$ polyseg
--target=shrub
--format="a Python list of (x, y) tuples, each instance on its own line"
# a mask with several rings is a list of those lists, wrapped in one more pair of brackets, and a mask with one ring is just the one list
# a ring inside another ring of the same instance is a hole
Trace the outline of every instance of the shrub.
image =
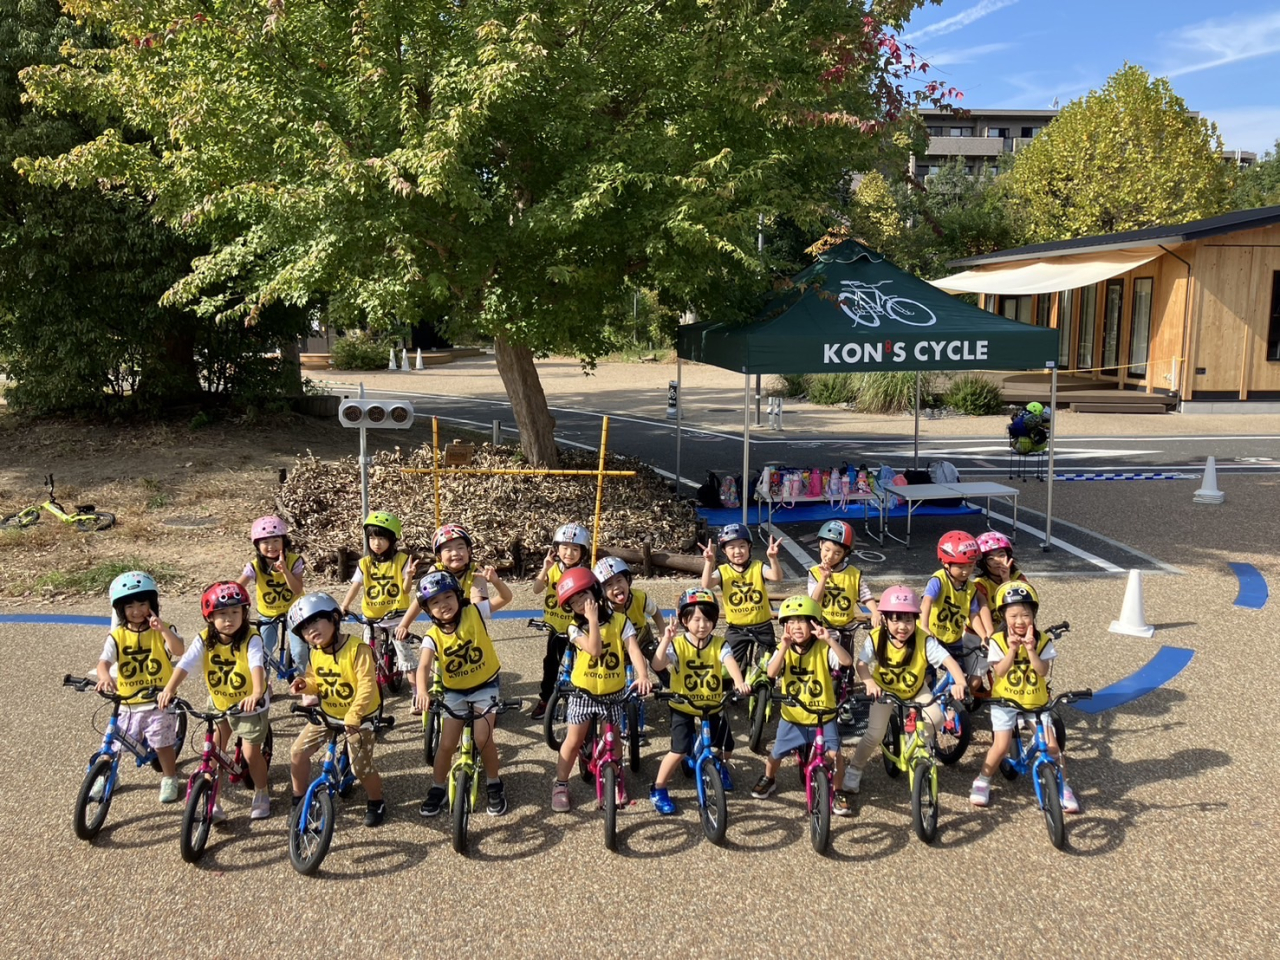
[[(857, 375), (860, 381), (856, 386), (857, 411), (861, 413), (886, 414), (907, 412), (913, 409), (915, 395), (916, 373), (912, 371), (896, 372), (883, 371)], [(921, 407), (932, 391), (933, 375), (927, 372), (920, 372)]]
[(778, 374), (771, 382), (768, 389), (769, 395), (787, 398), (801, 398), (807, 396), (809, 375), (803, 374)]
[(1005, 405), (999, 385), (979, 374), (965, 373), (954, 379), (944, 395), (945, 404), (960, 413), (972, 416), (983, 416), (1001, 413)]
[(837, 374), (815, 374), (808, 377), (807, 397), (810, 402), (821, 405), (838, 405), (854, 402), (858, 396), (859, 375), (844, 373)]
[(331, 349), (334, 368), (344, 370), (372, 370), (385, 368), (388, 362), (391, 343), (361, 331), (353, 331), (338, 338)]

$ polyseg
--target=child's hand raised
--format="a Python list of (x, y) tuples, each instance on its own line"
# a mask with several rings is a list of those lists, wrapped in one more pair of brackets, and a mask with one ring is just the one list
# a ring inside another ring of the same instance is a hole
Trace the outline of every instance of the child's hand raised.
[(834, 635), (828, 628), (820, 624), (816, 624), (813, 628), (814, 635), (819, 639), (829, 644), (834, 643)]
[(283, 555), (270, 565), (273, 571), (283, 574), (286, 569), (284, 557)]
[(771, 560), (775, 560), (778, 558), (780, 549), (780, 540), (770, 535), (769, 543), (766, 550), (766, 554)]
[(542, 569), (542, 573), (545, 574), (550, 571), (555, 564), (557, 559), (554, 549), (549, 548), (543, 562)]
[(599, 605), (594, 597), (589, 594), (585, 597), (583, 604), (583, 615), (590, 623), (598, 622), (599, 612)]
[(665, 641), (669, 643), (674, 640), (677, 634), (677, 629), (674, 621), (667, 623), (663, 633), (664, 642)]
[(299, 677), (292, 682), (290, 686), (291, 692), (295, 694), (303, 694), (306, 689), (306, 683), (304, 678)]
[(487, 565), (482, 569), (481, 578), (487, 583), (491, 583), (498, 578), (498, 573), (495, 566), (491, 565)]
[(407, 575), (410, 580), (415, 579), (420, 568), (420, 562), (418, 558), (414, 557), (409, 560), (407, 567)]
[(716, 557), (716, 549), (714, 543), (710, 540), (705, 544), (699, 544), (702, 550), (702, 554), (704, 561), (714, 564)]
[(163, 623), (156, 613), (152, 613), (148, 619), (148, 625), (150, 629), (160, 631), (163, 627)]

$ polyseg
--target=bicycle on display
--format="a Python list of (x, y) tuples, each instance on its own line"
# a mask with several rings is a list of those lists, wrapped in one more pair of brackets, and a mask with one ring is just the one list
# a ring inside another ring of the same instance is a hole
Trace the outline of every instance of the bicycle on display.
[(392, 629), (376, 618), (372, 620), (359, 613), (347, 613), (348, 619), (365, 627), (365, 638), (373, 650), (375, 655), (377, 681), (380, 687), (392, 694), (399, 693), (405, 676), (392, 640)]
[[(989, 669), (985, 678), (985, 687), (974, 694), (969, 713), (969, 721), (986, 704), (991, 701), (990, 691), (993, 678)], [(1067, 735), (1064, 722), (1055, 712), (1050, 717), (1059, 748), (1065, 748)], [(1063, 621), (1042, 630), (1054, 643), (1058, 642), (1070, 629), (1070, 621)], [(962, 748), (954, 760), (950, 760), (943, 754), (943, 761), (948, 764), (956, 762), (964, 752)], [(945, 689), (949, 684), (949, 678), (944, 677), (938, 688)], [(1051, 678), (1053, 661), (1050, 661), (1046, 679)], [(970, 735), (964, 738), (964, 747), (968, 745), (971, 735), (971, 730)]]
[[(293, 810), (289, 824), (288, 848), (291, 863), (300, 874), (312, 875), (319, 869), (330, 847), (335, 827), (334, 794), (344, 799), (350, 796), (356, 785), (356, 778), (351, 768), (347, 746), (338, 747), (338, 740), (345, 730), (343, 721), (331, 718), (318, 707), (306, 707), (292, 703), (290, 712), (304, 715), (309, 723), (325, 726), (330, 734), (321, 773), (308, 787), (302, 799)], [(374, 733), (394, 727), (395, 717), (374, 717), (362, 723), (362, 729), (372, 729)]]
[[(277, 638), (276, 649), (270, 650), (264, 642), (265, 672), (269, 681), (273, 671), (276, 680), (291, 683), (301, 672), (293, 663), (287, 629), (279, 629)], [(260, 631), (263, 626), (274, 624), (283, 624), (287, 616), (287, 612), (273, 617), (267, 617), (251, 621), (252, 625)]]
[[(593, 723), (583, 747), (580, 765), (585, 767), (584, 776), (595, 781), (597, 804), (604, 811), (606, 849), (617, 851), (616, 829), (618, 808), (630, 804), (626, 788), (621, 749), (619, 745), (620, 733), (610, 716), (606, 714), (602, 733), (597, 733)], [(579, 694), (601, 706), (611, 706), (606, 700), (582, 690), (570, 687), (561, 691), (566, 698), (570, 692)], [(636, 698), (635, 690), (628, 688), (626, 702)]]
[(464, 722), (461, 739), (450, 769), (448, 785), (448, 798), (452, 820), (452, 846), (456, 853), (465, 854), (467, 850), (470, 814), (479, 804), (481, 780), (474, 735), (475, 721), (491, 714), (496, 715), (522, 706), (522, 699), (496, 700), (477, 714), (473, 704), (468, 704), (469, 710), (463, 714), (450, 710), (441, 698), (432, 700), (432, 708)]
[(725, 766), (720, 750), (712, 745), (711, 716), (723, 709), (726, 702), (737, 697), (735, 692), (722, 693), (718, 701), (708, 704), (696, 704), (683, 695), (670, 691), (656, 691), (654, 695), (656, 700), (683, 704), (698, 712), (700, 719), (700, 733), (692, 762), (702, 825), (706, 836), (714, 844), (723, 843), (727, 828), (727, 803), (722, 774)]
[(1021, 775), (1031, 774), (1037, 801), (1044, 814), (1051, 843), (1059, 850), (1065, 846), (1066, 836), (1062, 802), (1064, 779), (1057, 761), (1049, 754), (1045, 734), (1044, 717), (1062, 703), (1069, 703), (1092, 698), (1092, 689), (1062, 693), (1040, 708), (1027, 708), (1012, 700), (993, 698), (988, 702), (1013, 708), (1019, 711), (1019, 721), (1024, 717), (1034, 717), (1029, 738), (1024, 739), (1021, 722), (1011, 743), (1009, 756), (1000, 762), (1000, 773), (1010, 782)]
[(44, 485), (48, 493), (48, 500), (38, 505), (33, 505), (0, 519), (0, 527), (26, 528), (38, 523), (42, 511), (47, 512), (62, 523), (74, 525), (77, 530), (84, 532), (105, 531), (115, 524), (116, 518), (114, 514), (96, 509), (95, 505), (77, 505), (70, 512), (57, 501), (54, 490), (54, 478), (51, 474), (44, 477)]
[(807, 754), (802, 747), (795, 751), (805, 784), (806, 808), (811, 844), (816, 853), (825, 854), (829, 844), (831, 819), (834, 801), (833, 792), (833, 766), (826, 756), (826, 751), (823, 725), (836, 717), (838, 709), (823, 711), (813, 709), (796, 698), (775, 693), (771, 699), (776, 703), (800, 708), (812, 714), (817, 720), (814, 741)]
[[(162, 770), (156, 752), (143, 738), (136, 741), (120, 730), (119, 715), (124, 698), (115, 693), (96, 691), (113, 705), (101, 747), (91, 757), (75, 803), (73, 827), (78, 838), (89, 841), (99, 833), (106, 820), (118, 782), (118, 768), (122, 747), (134, 756), (137, 768), (150, 764), (158, 773)], [(98, 681), (93, 678), (81, 678), (66, 674), (62, 682), (80, 692), (94, 689)], [(175, 755), (180, 752), (186, 734), (186, 715), (178, 712)], [(135, 692), (134, 696), (153, 696), (161, 693), (162, 687), (152, 687)]]
[(923, 709), (938, 702), (936, 695), (926, 702), (903, 699), (888, 691), (882, 690), (879, 697), (866, 697), (866, 701), (885, 703), (894, 708), (882, 744), (883, 761), (886, 772), (893, 779), (905, 771), (908, 775), (913, 825), (918, 838), (926, 844), (932, 844), (937, 836), (939, 813), (938, 765), (943, 762), (936, 746), (926, 734), (927, 726), (922, 715)]
[[(226, 770), (232, 783), (241, 783), (250, 788), (255, 786), (243, 753), (241, 738), (237, 738), (232, 756), (228, 755), (216, 745), (215, 726), (221, 719), (241, 714), (238, 706), (225, 711), (201, 712), (181, 698), (174, 698), (173, 705), (178, 709), (205, 723), (206, 731), (200, 766), (189, 779), (181, 831), (179, 839), (182, 858), (189, 863), (196, 863), (203, 855), (214, 820), (214, 810), (218, 800), (220, 785), (220, 770)], [(272, 733), (269, 726), (262, 748), (264, 758), (269, 765), (273, 747)]]

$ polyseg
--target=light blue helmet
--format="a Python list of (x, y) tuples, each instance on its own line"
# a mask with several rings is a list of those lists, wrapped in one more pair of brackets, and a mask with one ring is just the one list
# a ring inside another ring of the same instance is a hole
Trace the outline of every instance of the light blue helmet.
[(309, 621), (318, 616), (330, 616), (336, 623), (340, 621), (341, 613), (338, 603), (327, 593), (315, 592), (303, 596), (295, 601), (289, 609), (286, 619), (286, 626), (290, 632), (301, 638), (301, 628)]
[(137, 599), (149, 601), (153, 613), (158, 613), (159, 609), (157, 584), (153, 577), (142, 571), (130, 571), (117, 576), (112, 582), (109, 589), (109, 596), (112, 607), (118, 610), (130, 600)]

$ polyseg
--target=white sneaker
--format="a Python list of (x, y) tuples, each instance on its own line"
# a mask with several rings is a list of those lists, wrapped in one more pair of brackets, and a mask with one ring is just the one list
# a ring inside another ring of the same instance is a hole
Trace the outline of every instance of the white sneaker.
[(180, 784), (179, 777), (162, 777), (161, 782), (159, 796), (160, 802), (166, 804), (175, 802), (179, 799), (180, 793)]
[(971, 787), (971, 792), (969, 797), (971, 804), (980, 807), (985, 807), (989, 805), (990, 799), (990, 783), (976, 778)]
[(101, 802), (105, 791), (106, 777), (100, 777), (94, 781), (89, 794), (89, 799), (94, 802)]
[(271, 809), (271, 805), (269, 793), (265, 790), (256, 791), (250, 808), (250, 820), (262, 820), (270, 817)]
[(1079, 813), (1081, 808), (1078, 800), (1074, 794), (1070, 786), (1064, 783), (1061, 804), (1063, 811), (1067, 813), (1075, 814)]
[(860, 784), (863, 771), (850, 766), (845, 769), (842, 784), (842, 791), (849, 793), (856, 793), (860, 792)]
[(228, 818), (219, 801), (214, 804), (212, 812), (211, 824), (216, 825), (226, 821)]

